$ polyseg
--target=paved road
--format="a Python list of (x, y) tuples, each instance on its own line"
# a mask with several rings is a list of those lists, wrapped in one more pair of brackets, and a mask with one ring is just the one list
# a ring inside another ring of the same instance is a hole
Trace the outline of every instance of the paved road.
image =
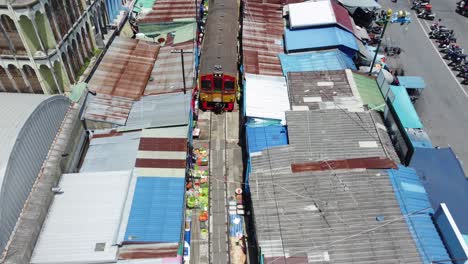
[(226, 115), (222, 114), (218, 115), (211, 113), (211, 127), (210, 150), (210, 235), (210, 263), (229, 263), (227, 225), (226, 188), (225, 182), (217, 179), (224, 179), (226, 172), (225, 164), (226, 152)]
[[(423, 29), (427, 31), (427, 25), (431, 23), (420, 20), (413, 14), (413, 23), (407, 26), (391, 25), (385, 37), (390, 37), (402, 47), (403, 51), (398, 61), (404, 66), (406, 75), (418, 75), (424, 78), (428, 87), (416, 103), (416, 108), (425, 127), (434, 145), (443, 146), (451, 146), (464, 165), (466, 171), (468, 171), (468, 141), (466, 136), (468, 131), (468, 86), (460, 85), (432, 45)], [(453, 12), (456, 0), (447, 0), (445, 1), (433, 1), (433, 11), (439, 15), (448, 26), (454, 28), (458, 34), (459, 42), (468, 52), (468, 19)], [(386, 2), (382, 4), (395, 10), (409, 10), (410, 6), (407, 0), (401, 0), (396, 3)], [(460, 32), (465, 32), (463, 36)]]

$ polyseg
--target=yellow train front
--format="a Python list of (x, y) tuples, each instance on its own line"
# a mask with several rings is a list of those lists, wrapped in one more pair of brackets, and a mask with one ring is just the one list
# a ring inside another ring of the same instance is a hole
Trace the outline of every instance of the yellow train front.
[(202, 110), (225, 111), (231, 111), (234, 109), (238, 87), (238, 30), (239, 32), (238, 19), (239, 9), (237, 1), (227, 0), (210, 1), (210, 4), (206, 24), (205, 35), (202, 46), (200, 61), (199, 84), (198, 82), (200, 103), (199, 105)]

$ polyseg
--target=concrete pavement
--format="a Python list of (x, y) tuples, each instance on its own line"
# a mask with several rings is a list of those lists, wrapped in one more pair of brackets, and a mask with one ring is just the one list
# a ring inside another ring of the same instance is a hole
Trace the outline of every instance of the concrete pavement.
[[(425, 129), (429, 134), (434, 145), (443, 147), (451, 146), (463, 164), (466, 172), (468, 167), (468, 141), (466, 137), (468, 129), (468, 86), (460, 85), (451, 72), (437, 50), (433, 47), (427, 35), (427, 25), (433, 22), (418, 21), (416, 15), (412, 12), (413, 22), (405, 27), (395, 24), (390, 26), (384, 38), (391, 37), (403, 50), (399, 58), (390, 60), (390, 65), (403, 65), (406, 75), (416, 75), (421, 76), (425, 79), (427, 87), (415, 105)], [(433, 11), (442, 17), (444, 23), (455, 29), (461, 45), (468, 51), (468, 23), (468, 18), (462, 17), (454, 12), (455, 0), (433, 1)], [(406, 0), (401, 0), (397, 3), (387, 2), (380, 2), (387, 8), (392, 8), (395, 12), (399, 10), (410, 10), (410, 5)]]

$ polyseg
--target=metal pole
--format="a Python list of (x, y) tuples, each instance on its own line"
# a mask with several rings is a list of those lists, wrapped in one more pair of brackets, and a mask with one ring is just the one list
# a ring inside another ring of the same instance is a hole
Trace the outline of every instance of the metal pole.
[(371, 76), (374, 65), (377, 58), (378, 52), (380, 48), (382, 40), (388, 24), (389, 18), (389, 17), (390, 16), (386, 15), (384, 27), (381, 34), (374, 57), (369, 71), (368, 76)]
[(181, 55), (182, 69), (182, 76), (183, 82), (184, 94), (186, 94), (186, 87), (185, 74), (184, 61), (184, 57), (183, 53), (184, 55), (183, 49), (180, 50)]

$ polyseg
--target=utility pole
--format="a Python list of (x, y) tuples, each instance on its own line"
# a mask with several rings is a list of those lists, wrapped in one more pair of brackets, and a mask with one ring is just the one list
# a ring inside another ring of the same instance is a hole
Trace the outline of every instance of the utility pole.
[(384, 21), (384, 25), (375, 53), (374, 57), (372, 61), (368, 76), (372, 75), (373, 68), (378, 54), (384, 34), (386, 30), (388, 23), (400, 23), (400, 25), (409, 24), (411, 21), (406, 12), (401, 10), (398, 13), (396, 17), (392, 18), (393, 13), (392, 9), (388, 9), (385, 15)]
[(368, 76), (371, 76), (372, 74), (373, 69), (381, 44), (385, 32), (390, 18), (392, 14), (392, 10), (390, 9), (388, 9), (384, 19), (384, 26), (378, 42), (378, 43), (373, 60), (372, 61), (371, 66), (369, 71)]
[(184, 53), (193, 53), (193, 51), (191, 50), (187, 50), (185, 51), (182, 49), (177, 51), (178, 50), (171, 51), (171, 53), (180, 53), (181, 57), (182, 71), (182, 76), (183, 84), (184, 94), (186, 94), (186, 87), (185, 74), (184, 57)]

